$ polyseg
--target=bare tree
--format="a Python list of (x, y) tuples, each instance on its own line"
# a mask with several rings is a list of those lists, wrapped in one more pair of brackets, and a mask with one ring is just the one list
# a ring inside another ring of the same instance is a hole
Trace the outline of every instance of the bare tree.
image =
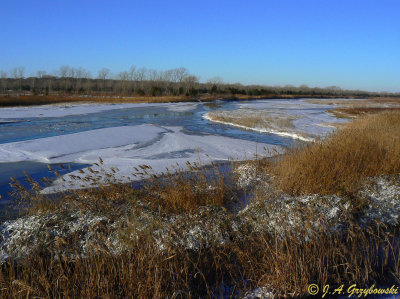
[(214, 94), (223, 93), (255, 95), (277, 95), (290, 94), (331, 95), (364, 96), (368, 95), (389, 96), (400, 96), (400, 92), (396, 94), (388, 93), (370, 93), (359, 90), (343, 90), (338, 86), (318, 87), (309, 87), (305, 85), (295, 86), (291, 85), (279, 86), (253, 85), (243, 85), (239, 83), (227, 84), (219, 77), (212, 78), (203, 83), (199, 83), (199, 78), (190, 74), (186, 68), (177, 68), (161, 71), (153, 69), (139, 68), (133, 65), (127, 70), (112, 76), (108, 68), (102, 68), (98, 73), (97, 79), (92, 79), (90, 72), (81, 67), (75, 68), (64, 65), (48, 75), (42, 70), (38, 70), (35, 76), (26, 77), (24, 67), (15, 67), (8, 72), (0, 71), (0, 92), (7, 93), (11, 91), (16, 94), (29, 89), (34, 93), (48, 94), (54, 92), (71, 92), (91, 94), (91, 92), (106, 92), (114, 94), (129, 95), (133, 92), (142, 95), (176, 95), (187, 94), (193, 96), (200, 92), (210, 92)]
[(22, 80), (24, 78), (25, 72), (25, 67), (21, 66), (17, 68), (18, 76), (18, 78)]
[(185, 77), (183, 82), (185, 87), (186, 93), (189, 93), (190, 96), (194, 96), (197, 93), (196, 88), (197, 84), (199, 81), (198, 77), (191, 75), (189, 75)]
[(107, 68), (103, 68), (99, 70), (98, 73), (98, 78), (104, 80), (106, 80), (110, 73), (110, 70)]
[(0, 71), (1, 82), (1, 86), (3, 94), (5, 94), (7, 89), (7, 74), (8, 76), (7, 72), (3, 71)]
[(189, 75), (189, 74), (187, 69), (183, 67), (179, 67), (181, 68), (172, 69), (172, 80), (175, 82), (183, 82), (184, 78)]
[(110, 73), (110, 70), (107, 68), (103, 68), (98, 71), (98, 78), (102, 80), (103, 82), (103, 91), (105, 91), (105, 86), (106, 80)]
[(163, 72), (163, 77), (164, 81), (168, 82), (172, 82), (173, 74), (173, 70), (167, 70)]
[(324, 89), (326, 89), (331, 93), (335, 95), (336, 95), (342, 91), (342, 89), (340, 87), (336, 86), (329, 86)]
[(128, 81), (130, 77), (130, 73), (126, 71), (124, 71), (117, 74), (116, 78), (119, 82), (118, 83), (120, 91), (124, 94), (126, 93)]
[(141, 68), (137, 70), (134, 75), (134, 80), (138, 81), (142, 81), (146, 80), (147, 69), (145, 68)]
[(10, 69), (10, 74), (11, 78), (18, 79), (18, 72), (17, 67)]
[(42, 78), (46, 75), (46, 71), (42, 70), (38, 70), (37, 72), (37, 76), (38, 78)]
[(75, 68), (71, 67), (72, 68), (69, 68), (67, 76), (71, 78), (75, 78), (76, 74), (76, 72)]
[(17, 79), (18, 79), (19, 86), (19, 90), (21, 93), (22, 89), (22, 79), (24, 78), (25, 68), (22, 66), (18, 67), (16, 67), (10, 70), (10, 75), (11, 73), (12, 78)]
[(90, 72), (81, 67), (80, 67), (75, 70), (76, 85), (75, 88), (76, 92), (80, 93), (84, 91), (84, 86), (83, 82), (86, 78), (86, 80), (90, 78)]
[(154, 69), (150, 69), (149, 71), (148, 69), (148, 74), (149, 78), (148, 78), (149, 80), (154, 82), (158, 81), (159, 76), (158, 71)]
[(70, 68), (68, 65), (64, 65), (60, 67), (59, 72), (59, 76), (62, 78), (66, 78), (68, 76)]
[(214, 77), (207, 80), (207, 86), (210, 91), (211, 94), (216, 94), (220, 88), (223, 83), (223, 82), (222, 78), (218, 77)]
[(79, 69), (76, 69), (75, 73), (75, 77), (79, 79), (87, 79), (91, 78), (91, 75), (89, 71), (81, 67), (77, 68)]
[(130, 81), (132, 81), (134, 78), (136, 67), (135, 65), (132, 65), (129, 70), (129, 74), (128, 79)]
[(214, 85), (212, 84), (219, 85), (223, 84), (223, 81), (221, 77), (213, 77), (207, 80), (208, 85), (209, 84)]
[(135, 70), (134, 76), (134, 80), (138, 82), (139, 86), (139, 90), (137, 92), (143, 93), (144, 91), (144, 82), (147, 78), (147, 73), (148, 73), (146, 68), (141, 68), (136, 71)]
[(61, 81), (63, 93), (65, 93), (68, 88), (69, 83), (67, 78), (69, 77), (70, 73), (70, 68), (68, 65), (64, 65), (59, 68), (58, 73), (59, 77), (62, 79)]

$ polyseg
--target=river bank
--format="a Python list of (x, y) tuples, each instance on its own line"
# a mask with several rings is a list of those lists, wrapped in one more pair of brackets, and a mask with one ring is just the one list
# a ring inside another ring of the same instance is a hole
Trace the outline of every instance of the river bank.
[[(118, 104), (127, 103), (169, 103), (192, 102), (212, 102), (216, 100), (236, 101), (241, 100), (277, 99), (283, 100), (286, 99), (299, 99), (303, 98), (320, 99), (335, 99), (339, 98), (348, 99), (356, 99), (358, 98), (365, 99), (365, 97), (346, 96), (306, 94), (284, 94), (250, 95), (237, 94), (219, 95), (205, 94), (197, 96), (128, 96), (106, 95), (56, 95), (7, 95), (9, 96), (0, 95), (0, 107), (36, 106), (41, 105), (71, 103), (114, 103)], [(369, 97), (375, 99), (377, 97)]]
[[(17, 280), (27, 286), (23, 292), (37, 295), (67, 293), (72, 296), (95, 291), (110, 295), (144, 296), (157, 294), (164, 297), (172, 296), (178, 292), (185, 296), (231, 296), (238, 297), (255, 296), (253, 290), (262, 291), (262, 296), (306, 296), (308, 284), (327, 285), (355, 284), (367, 287), (375, 283), (394, 284), (399, 276), (400, 252), (397, 241), (400, 236), (399, 224), (400, 200), (398, 136), (400, 126), (398, 113), (394, 111), (365, 117), (350, 124), (324, 140), (295, 149), (273, 160), (260, 159), (239, 163), (233, 169), (234, 184), (226, 184), (226, 174), (214, 167), (202, 168), (190, 161), (187, 166), (191, 173), (189, 177), (180, 169), (172, 170), (161, 178), (144, 164), (137, 170), (139, 176), (153, 175), (153, 179), (141, 191), (119, 183), (92, 189), (78, 190), (67, 194), (62, 206), (43, 201), (40, 192), (32, 198), (37, 203), (25, 217), (3, 224), (1, 243), (4, 273), (0, 281), (3, 291), (11, 294), (20, 288), (11, 282)], [(239, 193), (247, 195), (248, 204), (237, 210), (227, 209), (228, 204), (234, 201)], [(36, 278), (41, 273), (64, 273), (68, 279), (59, 284), (55, 283), (58, 275), (46, 275), (40, 282)], [(12, 274), (8, 274), (11, 259), (15, 262)], [(99, 281), (107, 281), (107, 289), (99, 285)], [(97, 175), (88, 169), (83, 171), (89, 176)], [(94, 282), (90, 277), (102, 277)], [(78, 282), (79, 288), (70, 288)]]

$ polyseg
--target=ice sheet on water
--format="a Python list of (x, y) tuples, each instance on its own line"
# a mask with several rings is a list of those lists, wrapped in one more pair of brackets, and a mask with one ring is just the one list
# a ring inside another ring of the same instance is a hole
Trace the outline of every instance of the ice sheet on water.
[[(48, 163), (63, 163), (72, 162), (92, 164), (98, 162), (100, 156), (104, 162), (101, 167), (109, 170), (113, 167), (120, 169), (115, 178), (125, 181), (132, 180), (133, 167), (145, 164), (153, 167), (155, 172), (164, 172), (166, 168), (177, 163), (184, 168), (187, 161), (193, 162), (201, 160), (205, 164), (215, 161), (234, 159), (252, 159), (256, 153), (261, 153), (264, 148), (273, 149), (280, 149), (277, 146), (210, 134), (198, 135), (184, 133), (182, 127), (164, 127), (147, 124), (143, 125), (108, 128), (25, 141), (4, 144), (0, 145), (0, 162), (35, 161), (40, 161)], [(68, 188), (76, 188), (76, 181), (69, 180), (66, 174)], [(92, 166), (95, 171), (100, 171), (100, 167)], [(72, 171), (71, 175), (79, 175)]]
[(25, 141), (2, 144), (0, 146), (0, 162), (35, 161), (39, 161), (48, 163), (53, 162), (78, 162), (83, 154), (94, 152), (107, 148), (116, 148), (127, 145), (134, 146), (138, 146), (143, 143), (156, 139), (162, 133), (166, 131), (162, 128), (151, 125), (140, 125), (138, 126), (130, 126), (107, 128), (71, 134), (57, 136)]
[[(132, 175), (134, 167), (145, 164), (151, 167), (155, 173), (165, 172), (167, 167), (171, 170), (171, 165), (178, 165), (184, 169), (187, 169), (186, 162), (188, 161), (192, 163), (201, 161), (204, 164), (208, 164), (214, 161), (220, 161), (232, 159), (248, 159), (253, 158), (255, 154), (263, 152), (264, 147), (270, 150), (271, 154), (275, 148), (278, 152), (280, 147), (273, 145), (265, 144), (233, 138), (214, 135), (203, 135), (201, 136), (182, 133), (182, 127), (163, 127), (168, 131), (162, 134), (162, 138), (146, 145), (147, 146), (137, 147), (125, 146), (117, 148), (109, 148), (101, 149), (96, 151), (82, 152), (76, 157), (80, 162), (91, 163), (97, 162), (100, 155), (105, 163), (100, 167), (94, 166), (92, 167), (94, 171), (101, 171), (101, 167), (111, 169), (111, 167), (120, 169), (114, 176), (121, 181), (130, 181), (135, 179)], [(53, 192), (59, 188), (79, 188), (74, 181), (66, 174), (65, 179), (64, 186), (58, 185), (54, 188), (47, 189), (47, 192)], [(79, 175), (79, 172), (73, 172), (72, 175)], [(185, 153), (181, 155), (177, 155), (177, 153)], [(58, 183), (62, 184), (59, 179)]]
[(91, 103), (79, 104), (73, 104), (67, 103), (65, 104), (57, 104), (28, 107), (30, 108), (24, 107), (0, 108), (0, 121), (4, 121), (8, 119), (34, 118), (47, 117), (61, 117), (71, 115), (77, 115), (102, 112), (103, 111), (131, 108), (142, 107), (166, 107), (171, 111), (188, 111), (196, 108), (197, 103), (136, 103), (114, 104), (95, 104)]
[[(333, 131), (336, 128), (330, 124), (346, 122), (348, 120), (336, 118), (326, 110), (333, 108), (333, 105), (327, 105), (310, 103), (305, 99), (300, 100), (262, 100), (255, 102), (239, 103), (235, 105), (237, 109), (232, 111), (225, 111), (226, 115), (233, 115), (240, 116), (241, 113), (244, 118), (250, 117), (251, 118), (263, 116), (273, 119), (286, 118), (291, 120), (293, 128), (283, 127), (276, 127), (276, 123), (272, 123), (267, 127), (253, 127), (245, 126), (235, 123), (226, 122), (210, 118), (210, 114), (205, 114), (203, 117), (208, 120), (242, 128), (243, 129), (285, 136), (306, 141), (311, 141), (316, 137), (325, 135)], [(224, 111), (218, 111), (222, 115)]]

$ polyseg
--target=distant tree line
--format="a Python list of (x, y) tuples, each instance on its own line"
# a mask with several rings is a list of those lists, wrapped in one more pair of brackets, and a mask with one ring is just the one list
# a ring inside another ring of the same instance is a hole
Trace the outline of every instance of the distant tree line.
[(46, 71), (40, 70), (33, 76), (26, 77), (24, 67), (15, 67), (8, 72), (0, 70), (0, 93), (5, 96), (10, 95), (98, 95), (121, 96), (177, 96), (182, 95), (194, 97), (199, 95), (206, 94), (218, 96), (241, 95), (254, 97), (275, 95), (282, 96), (286, 95), (311, 96), (355, 96), (359, 97), (370, 96), (400, 96), (400, 94), (384, 93), (377, 93), (358, 90), (344, 90), (336, 86), (322, 88), (303, 85), (297, 87), (292, 85), (278, 86), (244, 85), (239, 83), (231, 84), (224, 83), (222, 79), (218, 77), (211, 78), (206, 83), (200, 83), (198, 77), (189, 73), (187, 69), (183, 67), (162, 71), (152, 69), (131, 67), (127, 70), (114, 74), (107, 68), (101, 68), (95, 76), (82, 67), (76, 68), (65, 65), (51, 74), (47, 74)]

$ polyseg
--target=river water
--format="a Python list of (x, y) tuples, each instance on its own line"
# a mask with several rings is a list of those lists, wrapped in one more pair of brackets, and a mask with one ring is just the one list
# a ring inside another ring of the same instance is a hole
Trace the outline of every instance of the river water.
[[(64, 106), (57, 108), (46, 106), (42, 112), (35, 113), (37, 108), (6, 108), (0, 109), (0, 146), (16, 143), (16, 150), (21, 142), (34, 141), (50, 137), (59, 136), (99, 129), (149, 124), (166, 128), (177, 127), (181, 128), (181, 132), (187, 136), (191, 135), (200, 136), (215, 136), (228, 137), (237, 140), (244, 140), (263, 144), (283, 146), (291, 146), (297, 142), (290, 138), (276, 135), (243, 130), (221, 124), (212, 123), (204, 119), (203, 115), (207, 112), (221, 110), (226, 111), (238, 109), (241, 105), (253, 105), (248, 101), (219, 101), (211, 103), (159, 104), (146, 104), (130, 106), (118, 105), (108, 105), (106, 109), (98, 111), (95, 109), (91, 111), (90, 106), (85, 106), (86, 110), (80, 112), (73, 111), (77, 106)], [(25, 161), (3, 161), (0, 165), (0, 194), (5, 202), (10, 200), (8, 193), (10, 189), (10, 177), (22, 179), (25, 171), (37, 180), (42, 178), (51, 176), (46, 163), (42, 161)], [(324, 106), (312, 105), (305, 104), (297, 100), (279, 101), (270, 100), (262, 102), (269, 109), (283, 109), (301, 111), (305, 113), (319, 115), (328, 109)], [(76, 161), (63, 161), (69, 162), (70, 168), (63, 168), (63, 173), (87, 167), (88, 163), (80, 163)], [(156, 154), (157, 157), (170, 158), (190, 153), (190, 149), (186, 151), (174, 151)], [(49, 110), (63, 110), (62, 114), (48, 114)], [(152, 144), (159, 139), (152, 139)], [(258, 109), (256, 101), (254, 108)]]

